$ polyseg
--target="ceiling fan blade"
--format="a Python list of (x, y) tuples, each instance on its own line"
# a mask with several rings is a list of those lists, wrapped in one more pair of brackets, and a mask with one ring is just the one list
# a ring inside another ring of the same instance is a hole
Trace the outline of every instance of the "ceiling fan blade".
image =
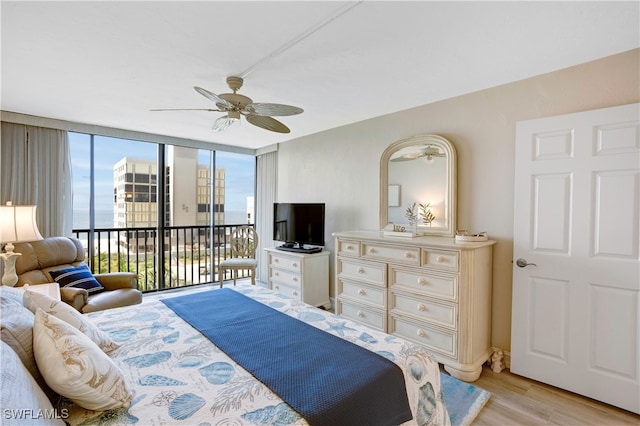
[(397, 158), (396, 160), (401, 161), (407, 161), (417, 159), (422, 157), (425, 156), (424, 152), (409, 152), (411, 153), (406, 153)]
[(230, 102), (209, 91), (200, 87), (194, 86), (194, 88), (197, 92), (211, 100), (216, 103), (219, 108), (224, 110), (233, 108), (233, 106)]
[(215, 120), (213, 124), (212, 130), (216, 132), (221, 132), (223, 131), (233, 124), (238, 119), (230, 118), (229, 116), (225, 115)]
[(262, 116), (283, 116), (296, 115), (302, 113), (304, 110), (301, 108), (293, 106), (281, 104), (267, 103), (253, 103), (246, 106), (245, 109), (250, 113)]
[(221, 112), (221, 110), (217, 109), (203, 109), (199, 108), (201, 109), (150, 109), (150, 111), (196, 111), (202, 111), (217, 112)]
[(290, 129), (282, 123), (272, 117), (250, 114), (245, 116), (248, 122), (256, 126), (272, 131), (280, 133), (290, 133)]
[(416, 159), (420, 157), (409, 157), (401, 156), (399, 157), (393, 158), (389, 161), (394, 162), (402, 162), (415, 160)]

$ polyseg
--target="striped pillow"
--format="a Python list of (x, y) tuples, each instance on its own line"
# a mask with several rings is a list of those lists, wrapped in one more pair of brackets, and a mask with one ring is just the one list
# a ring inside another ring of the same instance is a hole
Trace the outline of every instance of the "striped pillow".
[(50, 273), (54, 280), (62, 287), (69, 287), (86, 289), (89, 294), (95, 294), (105, 290), (103, 286), (97, 281), (89, 269), (88, 266), (83, 264), (77, 267), (51, 271)]

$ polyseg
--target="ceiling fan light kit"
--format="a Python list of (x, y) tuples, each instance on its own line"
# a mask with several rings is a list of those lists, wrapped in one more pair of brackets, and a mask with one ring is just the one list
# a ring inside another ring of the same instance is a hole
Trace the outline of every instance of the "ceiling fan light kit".
[(220, 117), (214, 121), (212, 128), (213, 131), (220, 132), (224, 130), (233, 124), (234, 122), (239, 121), (239, 116), (236, 118), (232, 117), (228, 114), (229, 115)]

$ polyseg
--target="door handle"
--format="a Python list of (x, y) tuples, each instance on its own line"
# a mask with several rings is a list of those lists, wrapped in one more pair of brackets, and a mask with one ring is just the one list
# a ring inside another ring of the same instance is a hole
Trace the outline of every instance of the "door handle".
[(528, 263), (525, 259), (521, 258), (520, 258), (516, 260), (516, 265), (519, 267), (523, 268), (527, 266), (538, 266), (534, 263)]

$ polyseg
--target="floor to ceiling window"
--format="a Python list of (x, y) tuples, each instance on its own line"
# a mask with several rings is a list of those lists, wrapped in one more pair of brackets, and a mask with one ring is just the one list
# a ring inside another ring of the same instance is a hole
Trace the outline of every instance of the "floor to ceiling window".
[(87, 260), (94, 272), (130, 271), (138, 274), (140, 290), (152, 291), (218, 281), (216, 264), (228, 256), (228, 237), (234, 227), (254, 221), (255, 158), (250, 155), (152, 143), (70, 132), (73, 181), (73, 202), (74, 232), (87, 248)]

